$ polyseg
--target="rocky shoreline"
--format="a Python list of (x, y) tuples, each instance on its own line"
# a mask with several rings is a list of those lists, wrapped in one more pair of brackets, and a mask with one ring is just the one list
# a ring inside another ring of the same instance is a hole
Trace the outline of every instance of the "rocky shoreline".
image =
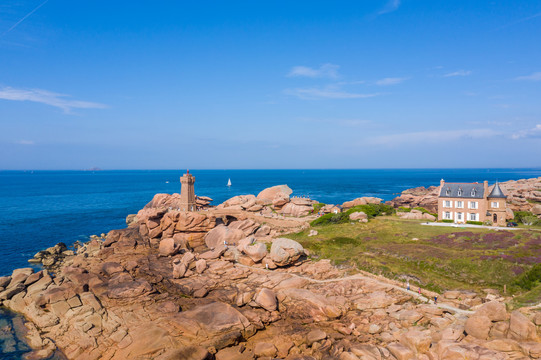
[[(425, 292), (421, 295), (403, 288), (402, 284), (351, 269), (336, 268), (327, 260), (313, 261), (299, 243), (286, 238), (281, 234), (308, 228), (314, 201), (302, 198), (292, 198), (286, 185), (263, 190), (259, 195), (235, 197), (214, 208), (202, 205), (202, 212), (183, 212), (175, 210), (175, 195), (159, 194), (136, 215), (128, 218), (129, 226), (92, 239), (71, 252), (62, 243), (36, 255), (46, 269), (36, 272), (31, 268), (17, 269), (9, 276), (0, 278), (0, 305), (26, 316), (27, 341), (34, 350), (27, 359), (47, 359), (59, 350), (69, 359), (189, 359), (193, 360), (306, 359), (374, 360), (387, 359), (405, 360), (410, 359), (541, 359), (541, 314), (534, 309), (524, 309), (508, 312), (500, 295), (488, 292), (483, 298), (471, 293), (452, 291), (445, 293), (437, 304), (428, 299), (435, 294)], [(378, 202), (373, 198), (362, 198), (352, 201), (359, 203)]]

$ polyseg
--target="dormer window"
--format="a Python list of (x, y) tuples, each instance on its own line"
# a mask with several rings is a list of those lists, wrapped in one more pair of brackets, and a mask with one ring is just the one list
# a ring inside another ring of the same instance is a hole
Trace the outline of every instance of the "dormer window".
[(458, 190), (458, 194), (456, 195), (461, 196), (462, 196), (462, 188), (459, 188)]
[(473, 197), (476, 196), (476, 190), (474, 187), (471, 192), (471, 196)]
[(449, 196), (451, 193), (451, 191), (449, 187), (446, 189), (446, 196)]

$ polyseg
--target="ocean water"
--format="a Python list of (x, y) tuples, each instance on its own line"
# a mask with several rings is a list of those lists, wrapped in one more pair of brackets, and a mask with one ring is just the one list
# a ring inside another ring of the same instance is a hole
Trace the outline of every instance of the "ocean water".
[[(9, 274), (16, 268), (29, 266), (27, 262), (36, 252), (62, 241), (69, 245), (78, 240), (86, 241), (90, 235), (106, 233), (110, 230), (125, 227), (125, 218), (128, 214), (135, 213), (151, 200), (155, 193), (172, 193), (180, 191), (179, 178), (184, 171), (0, 171), (0, 276)], [(450, 182), (501, 181), (541, 176), (541, 169), (421, 169), (401, 170), (195, 170), (191, 173), (196, 177), (195, 190), (197, 195), (210, 196), (216, 205), (233, 196), (244, 194), (256, 194), (264, 188), (285, 183), (293, 189), (293, 195), (308, 196), (321, 202), (336, 204), (362, 196), (373, 196), (390, 200), (406, 189), (421, 186), (439, 185), (441, 177)], [(0, 358), (20, 359), (27, 348), (17, 337), (13, 352), (3, 353), (6, 342), (0, 339)], [(0, 326), (23, 321), (12, 313), (0, 311)], [(231, 188), (226, 186), (228, 179), (232, 181)]]

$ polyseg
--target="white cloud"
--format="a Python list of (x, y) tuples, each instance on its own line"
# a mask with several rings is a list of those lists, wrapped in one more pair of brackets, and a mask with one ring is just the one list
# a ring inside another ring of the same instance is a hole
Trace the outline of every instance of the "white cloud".
[(15, 141), (15, 144), (24, 145), (35, 145), (35, 142), (31, 140), (26, 140), (22, 139), (24, 140)]
[(305, 88), (287, 89), (283, 92), (288, 95), (295, 96), (299, 98), (307, 100), (320, 99), (351, 99), (366, 98), (375, 97), (381, 94), (376, 93), (368, 94), (348, 92), (332, 87), (327, 87), (325, 88)]
[(405, 77), (400, 78), (398, 77), (393, 78), (391, 77), (387, 77), (389, 78), (384, 78), (375, 82), (376, 85), (382, 86), (386, 86), (399, 84), (409, 79)]
[(471, 139), (492, 137), (501, 134), (491, 129), (462, 129), (460, 130), (434, 131), (413, 132), (378, 136), (373, 138), (367, 139), (367, 142), (373, 145), (397, 145), (421, 143), (439, 143), (456, 141), (462, 139)]
[(512, 139), (516, 139), (515, 140), (523, 138), (541, 138), (541, 124), (537, 124), (534, 128), (526, 130), (522, 130), (512, 135)]
[(338, 78), (339, 76), (338, 72), (339, 66), (337, 65), (327, 63), (322, 65), (318, 68), (314, 68), (303, 66), (297, 66), (293, 67), (287, 75), (289, 77), (299, 77), (322, 78)]
[(401, 0), (389, 0), (385, 7), (380, 11), (379, 10), (378, 15), (380, 15), (392, 12), (397, 10), (399, 7), (401, 3)]
[(445, 77), (450, 77), (463, 76), (467, 76), (472, 74), (472, 71), (466, 70), (459, 70), (457, 71), (443, 75)]
[(536, 72), (526, 76), (520, 76), (516, 78), (515, 79), (515, 80), (524, 81), (541, 81), (541, 72)]
[(103, 104), (85, 101), (73, 100), (68, 99), (70, 95), (61, 94), (39, 89), (16, 89), (9, 87), (0, 88), (0, 99), (18, 101), (29, 101), (36, 102), (56, 107), (62, 109), (65, 113), (70, 113), (72, 109), (86, 109), (93, 108), (100, 109), (107, 108), (107, 106)]

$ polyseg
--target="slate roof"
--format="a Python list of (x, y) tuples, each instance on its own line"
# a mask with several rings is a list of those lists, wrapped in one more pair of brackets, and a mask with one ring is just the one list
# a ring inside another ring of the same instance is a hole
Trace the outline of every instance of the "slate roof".
[(488, 198), (507, 198), (506, 194), (505, 196), (504, 194), (500, 187), (498, 182), (496, 182), (491, 192), (488, 196)]
[[(444, 184), (440, 192), (439, 196), (445, 198), (463, 198), (484, 199), (484, 183), (444, 183)], [(475, 190), (472, 196), (472, 190), (476, 189)], [(460, 189), (461, 191), (461, 195), (459, 195)]]

